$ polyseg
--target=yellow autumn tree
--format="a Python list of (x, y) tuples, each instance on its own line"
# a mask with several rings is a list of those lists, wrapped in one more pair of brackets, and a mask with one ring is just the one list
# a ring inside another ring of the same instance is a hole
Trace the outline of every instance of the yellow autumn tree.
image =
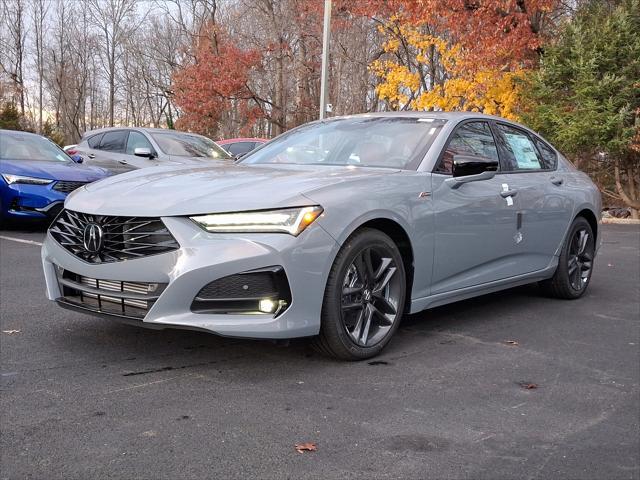
[(432, 33), (426, 23), (402, 22), (397, 15), (379, 29), (387, 38), (383, 46), (386, 56), (371, 63), (370, 68), (381, 80), (375, 92), (394, 109), (421, 110), (465, 110), (497, 115), (514, 120), (518, 120), (518, 103), (521, 86), (526, 71), (522, 69), (510, 70), (506, 68), (492, 69), (468, 61), (462, 46)]

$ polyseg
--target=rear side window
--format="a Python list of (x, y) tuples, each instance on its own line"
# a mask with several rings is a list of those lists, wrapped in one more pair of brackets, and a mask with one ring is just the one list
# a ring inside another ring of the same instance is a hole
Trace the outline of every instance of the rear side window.
[(87, 142), (90, 148), (95, 149), (99, 148), (99, 145), (101, 140), (103, 136), (103, 134), (98, 134), (88, 138)]
[(246, 154), (255, 148), (255, 142), (239, 142), (228, 145), (227, 151), (234, 155)]
[(497, 124), (497, 127), (503, 138), (502, 144), (505, 155), (505, 171), (530, 170), (539, 170), (544, 168), (542, 158), (531, 138), (525, 131), (502, 124)]
[(99, 147), (101, 150), (119, 153), (124, 153), (127, 136), (128, 132), (125, 130), (120, 130), (116, 131), (106, 132), (103, 137)]
[(495, 142), (488, 123), (484, 121), (474, 121), (465, 123), (456, 129), (449, 142), (435, 171), (436, 173), (452, 174), (453, 159), (454, 155), (465, 155), (478, 156), (498, 160), (498, 154)]
[(136, 131), (130, 131), (127, 142), (126, 153), (130, 155), (134, 155), (136, 148), (146, 148), (153, 152), (154, 150), (152, 146), (144, 134)]
[(534, 142), (538, 149), (542, 157), (543, 163), (545, 169), (554, 170), (557, 168), (557, 164), (558, 160), (556, 152), (548, 145), (537, 137), (533, 137)]

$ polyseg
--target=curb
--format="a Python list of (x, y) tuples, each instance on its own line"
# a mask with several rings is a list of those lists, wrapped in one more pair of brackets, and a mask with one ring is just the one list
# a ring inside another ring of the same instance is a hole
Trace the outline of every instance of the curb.
[(640, 219), (621, 218), (609, 217), (603, 217), (601, 221), (602, 224), (623, 224), (640, 225)]

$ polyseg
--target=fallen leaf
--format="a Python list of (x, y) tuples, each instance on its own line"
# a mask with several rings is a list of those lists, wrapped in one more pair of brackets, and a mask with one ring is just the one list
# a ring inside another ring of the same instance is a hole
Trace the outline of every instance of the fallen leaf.
[(522, 383), (521, 386), (525, 389), (537, 389), (538, 387), (538, 385), (533, 383)]
[(514, 346), (518, 346), (519, 345), (518, 341), (512, 340), (508, 340), (503, 343)]
[(302, 453), (305, 451), (316, 451), (317, 447), (315, 443), (308, 442), (306, 443), (297, 444), (296, 443), (295, 448), (298, 453)]
[(1, 332), (12, 335), (11, 334), (19, 333), (22, 331), (18, 329), (13, 329), (11, 330), (4, 330)]

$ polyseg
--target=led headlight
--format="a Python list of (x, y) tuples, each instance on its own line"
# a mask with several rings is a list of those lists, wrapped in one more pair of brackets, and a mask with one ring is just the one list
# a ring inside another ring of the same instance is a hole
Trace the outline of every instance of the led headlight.
[(225, 233), (240, 232), (245, 233), (286, 233), (296, 236), (306, 229), (324, 210), (319, 206), (310, 206), (272, 210), (213, 214), (189, 217), (208, 232)]
[(2, 176), (8, 184), (15, 184), (13, 183), (21, 184), (25, 184), (44, 185), (49, 184), (53, 182), (53, 180), (25, 176), (9, 174), (2, 174)]

